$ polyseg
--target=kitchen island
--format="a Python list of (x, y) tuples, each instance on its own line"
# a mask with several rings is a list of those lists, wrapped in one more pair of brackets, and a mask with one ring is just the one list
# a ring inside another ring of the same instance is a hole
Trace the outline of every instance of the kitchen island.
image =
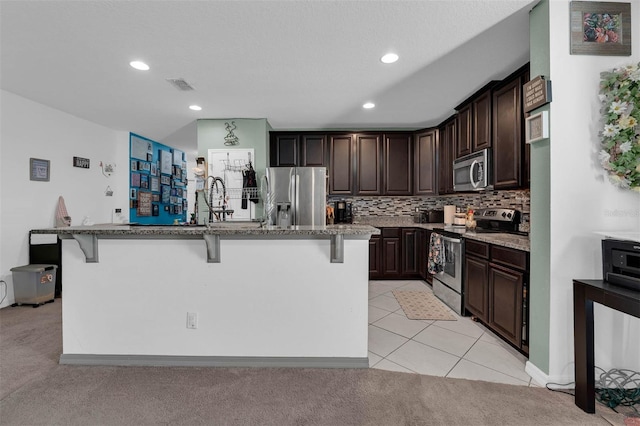
[(145, 226), (101, 225), (32, 230), (32, 234), (57, 234), (62, 240), (63, 298), (63, 351), (59, 362), (67, 364), (216, 366), (368, 367), (367, 346), (368, 266), (369, 238), (380, 231), (367, 225), (340, 225), (321, 227), (265, 227), (251, 223), (222, 223), (211, 226)]

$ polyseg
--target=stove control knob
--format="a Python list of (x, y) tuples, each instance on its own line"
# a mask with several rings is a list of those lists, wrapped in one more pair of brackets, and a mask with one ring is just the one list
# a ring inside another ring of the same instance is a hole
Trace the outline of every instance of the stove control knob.
[(512, 213), (508, 213), (507, 216), (510, 220), (512, 217)]
[(506, 212), (503, 212), (502, 215), (503, 218), (507, 217), (506, 216)]

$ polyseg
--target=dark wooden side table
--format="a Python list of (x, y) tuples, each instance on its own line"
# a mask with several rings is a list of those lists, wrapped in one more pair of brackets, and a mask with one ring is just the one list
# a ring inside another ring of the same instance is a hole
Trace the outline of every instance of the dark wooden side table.
[(615, 310), (640, 318), (640, 291), (633, 290), (622, 287), (611, 285), (606, 281), (600, 280), (573, 280), (574, 298), (574, 350), (575, 372), (575, 404), (587, 413), (595, 413), (594, 340), (594, 318), (593, 301)]

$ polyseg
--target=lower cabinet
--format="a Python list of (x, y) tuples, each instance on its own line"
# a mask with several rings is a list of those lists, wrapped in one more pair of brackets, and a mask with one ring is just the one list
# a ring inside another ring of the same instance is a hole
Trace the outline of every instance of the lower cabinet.
[(372, 236), (369, 242), (369, 279), (424, 279), (423, 274), (426, 274), (426, 253), (424, 249), (424, 230), (416, 228), (381, 227), (381, 234)]
[(464, 277), (465, 309), (486, 325), (505, 340), (528, 355), (528, 326), (527, 291), (529, 254), (523, 251), (472, 240), (465, 239), (465, 267)]

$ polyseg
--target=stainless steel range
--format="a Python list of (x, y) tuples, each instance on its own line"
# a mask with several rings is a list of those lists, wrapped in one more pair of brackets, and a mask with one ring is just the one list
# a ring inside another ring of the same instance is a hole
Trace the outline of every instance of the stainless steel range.
[(459, 315), (464, 315), (463, 269), (464, 261), (464, 235), (476, 233), (496, 233), (525, 234), (518, 231), (521, 216), (519, 210), (497, 208), (478, 209), (473, 214), (476, 221), (476, 229), (470, 232), (463, 226), (448, 226), (444, 228), (435, 228), (432, 232), (440, 234), (445, 255), (443, 259), (442, 271), (434, 275), (432, 284), (434, 294)]

